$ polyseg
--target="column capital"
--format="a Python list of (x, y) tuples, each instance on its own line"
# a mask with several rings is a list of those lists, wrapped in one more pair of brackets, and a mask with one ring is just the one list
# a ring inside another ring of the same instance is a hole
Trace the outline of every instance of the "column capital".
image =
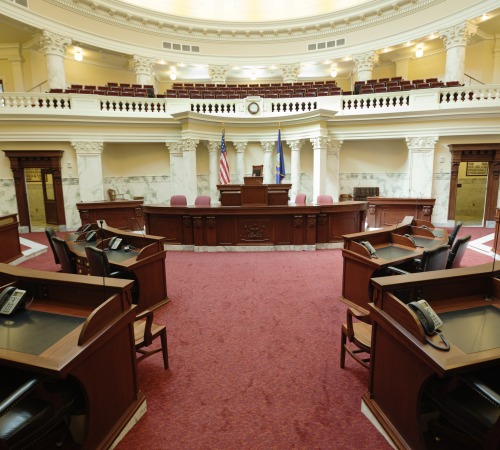
[(80, 142), (71, 142), (71, 144), (74, 148), (77, 155), (101, 155), (103, 152), (104, 143), (95, 141), (91, 142), (84, 142), (78, 141)]
[(220, 148), (220, 141), (208, 141), (207, 145), (209, 153), (218, 153)]
[(229, 65), (209, 65), (208, 68), (208, 72), (211, 79), (214, 84), (222, 84), (226, 83), (226, 80), (227, 74), (231, 68), (231, 66)]
[(292, 152), (300, 152), (303, 146), (303, 140), (299, 139), (295, 140), (287, 140), (286, 142), (290, 148)]
[(423, 151), (434, 150), (435, 145), (439, 138), (435, 136), (424, 136), (422, 137), (417, 137), (405, 138), (407, 146), (409, 150), (419, 150)]
[(328, 145), (328, 149), (327, 150), (329, 154), (337, 154), (337, 156), (340, 152), (343, 142), (342, 140), (330, 139), (329, 138), (327, 145)]
[(260, 141), (261, 145), (264, 150), (264, 152), (272, 152), (275, 148), (275, 141)]
[(63, 57), (65, 56), (67, 47), (72, 44), (72, 39), (68, 38), (55, 34), (44, 29), (41, 34), (37, 37), (40, 45), (43, 49), (46, 54), (52, 54), (57, 55)]
[(312, 143), (314, 151), (315, 150), (326, 149), (330, 142), (330, 138), (329, 138), (325, 136), (318, 136), (310, 139), (311, 144)]
[(362, 54), (354, 55), (352, 58), (355, 64), (355, 72), (364, 71), (372, 71), (373, 67), (379, 60), (379, 55), (375, 52), (370, 52)]
[(149, 58), (143, 57), (137, 55), (133, 55), (129, 60), (129, 68), (135, 71), (136, 74), (140, 74), (151, 75), (153, 66), (154, 64), (154, 60)]
[(470, 39), (477, 31), (478, 26), (468, 21), (466, 21), (459, 24), (439, 31), (439, 35), (447, 49), (458, 46), (462, 46), (464, 47), (469, 43)]
[(246, 151), (248, 144), (248, 142), (233, 142), (234, 145), (237, 153), (243, 153)]
[(181, 155), (182, 153), (182, 148), (180, 142), (166, 142), (166, 145), (170, 155)]
[(180, 144), (182, 152), (195, 152), (197, 146), (199, 142), (199, 140), (194, 139), (190, 138), (186, 138), (181, 141)]
[(296, 82), (300, 74), (300, 69), (301, 67), (299, 63), (295, 63), (291, 64), (281, 64), (279, 67), (283, 81), (283, 82), (287, 83), (291, 83)]

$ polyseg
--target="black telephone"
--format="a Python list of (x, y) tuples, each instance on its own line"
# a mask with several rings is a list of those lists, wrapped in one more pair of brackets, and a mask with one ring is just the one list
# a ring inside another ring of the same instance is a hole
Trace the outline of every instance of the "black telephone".
[(366, 241), (360, 241), (360, 244), (364, 246), (369, 252), (371, 257), (374, 258), (378, 258), (378, 256), (375, 249), (371, 244), (370, 242)]
[(96, 231), (92, 231), (94, 230), (87, 232), (87, 234), (85, 236), (85, 241), (87, 242), (91, 242), (96, 240), (97, 239), (97, 235)]
[(0, 314), (9, 315), (15, 312), (19, 308), (23, 306), (27, 298), (27, 294), (26, 290), (19, 289), (13, 286), (11, 286), (4, 289), (0, 294)]
[(119, 249), (123, 239), (119, 237), (115, 236), (116, 237), (111, 238), (108, 245), (110, 250), (117, 250)]
[(92, 229), (92, 224), (87, 224), (83, 226), (81, 230), (82, 232), (86, 232)]
[(431, 336), (438, 334), (445, 345), (442, 347), (435, 344), (426, 337), (427, 342), (433, 347), (443, 351), (447, 351), (451, 348), (448, 343), (444, 338), (443, 334), (439, 333), (439, 328), (443, 325), (442, 321), (425, 299), (422, 299), (415, 302), (408, 303), (408, 306), (414, 311), (422, 326), (426, 335)]

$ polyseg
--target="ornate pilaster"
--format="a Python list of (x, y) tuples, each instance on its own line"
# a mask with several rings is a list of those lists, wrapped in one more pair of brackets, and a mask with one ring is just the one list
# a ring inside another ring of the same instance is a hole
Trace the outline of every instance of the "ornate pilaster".
[(439, 31), (439, 35), (443, 42), (447, 50), (446, 61), (446, 81), (459, 81), (463, 83), (464, 79), (465, 54), (467, 45), (471, 38), (477, 31), (477, 26), (467, 21), (460, 24)]
[(355, 72), (357, 73), (357, 77), (358, 81), (366, 81), (372, 78), (372, 73), (374, 65), (378, 63), (379, 57), (378, 53), (372, 52), (367, 52), (369, 53), (354, 55), (353, 60), (355, 64)]
[(280, 68), (281, 75), (284, 83), (291, 83), (296, 82), (300, 74), (300, 68), (301, 68), (299, 63), (294, 63), (296, 64), (281, 64), (279, 68)]
[(191, 138), (186, 138), (181, 141), (180, 144), (182, 150), (183, 170), (183, 189), (182, 193), (187, 197), (188, 204), (193, 204), (197, 195), (197, 180), (196, 157), (196, 149), (199, 141)]
[(151, 81), (152, 71), (154, 63), (154, 60), (147, 58), (135, 55), (133, 55), (129, 61), (129, 66), (136, 74), (136, 78), (137, 84), (152, 84)]
[(248, 142), (235, 142), (234, 144), (236, 151), (236, 155), (237, 157), (236, 162), (237, 178), (236, 183), (243, 183), (245, 173), (244, 160), (245, 152), (248, 146)]
[(417, 137), (405, 138), (409, 153), (409, 197), (420, 198), (430, 198), (432, 195), (432, 190), (434, 155), (434, 149), (438, 138), (434, 136), (427, 136), (423, 137)]
[(337, 140), (329, 139), (327, 144), (328, 146), (327, 150), (326, 167), (326, 192), (333, 196), (334, 200), (338, 200), (340, 191), (340, 172), (339, 161), (340, 151), (343, 141), (341, 140)]
[(209, 182), (210, 194), (212, 201), (218, 200), (217, 184), (219, 184), (219, 169), (218, 165), (219, 161), (220, 145), (220, 141), (209, 141), (207, 144), (209, 155)]
[(62, 89), (66, 89), (66, 84), (64, 63), (64, 59), (67, 48), (72, 43), (71, 39), (44, 30), (39, 36), (39, 43), (43, 49), (45, 54), (47, 69), (48, 86), (50, 90), (54, 88)]
[(183, 159), (182, 148), (179, 142), (166, 142), (166, 145), (169, 152), (170, 158), (170, 174), (171, 180), (170, 191), (170, 195), (182, 194), (184, 193), (183, 186)]
[(291, 166), (290, 170), (291, 176), (291, 182), (292, 186), (291, 188), (290, 197), (292, 200), (295, 199), (296, 195), (301, 192), (300, 175), (300, 152), (303, 145), (303, 141), (299, 139), (295, 140), (286, 141), (291, 150)]
[(330, 139), (324, 136), (318, 136), (310, 139), (313, 146), (313, 197), (312, 201), (316, 201), (318, 195), (326, 193), (327, 161), (327, 151)]
[(75, 150), (77, 158), (77, 162), (80, 196), (80, 201), (100, 201), (104, 200), (104, 188), (102, 170), (102, 155), (104, 146), (103, 142), (97, 142), (73, 142), (71, 143)]
[(276, 144), (275, 141), (262, 141), (261, 145), (264, 151), (264, 169), (263, 182), (266, 184), (273, 184), (275, 181), (275, 171), (273, 153)]
[(209, 65), (208, 70), (209, 75), (212, 81), (212, 83), (217, 84), (222, 84), (226, 83), (226, 80), (227, 74), (231, 68), (231, 66), (229, 65)]

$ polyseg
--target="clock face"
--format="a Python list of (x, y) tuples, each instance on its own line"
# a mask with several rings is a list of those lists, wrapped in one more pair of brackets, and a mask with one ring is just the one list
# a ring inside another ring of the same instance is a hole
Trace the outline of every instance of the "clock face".
[(254, 102), (252, 102), (248, 104), (248, 109), (249, 113), (254, 114), (258, 113), (260, 108), (258, 103)]

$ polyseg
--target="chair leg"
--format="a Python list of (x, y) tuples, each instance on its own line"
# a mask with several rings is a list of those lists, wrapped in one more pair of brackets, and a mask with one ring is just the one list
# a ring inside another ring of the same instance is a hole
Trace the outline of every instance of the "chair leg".
[(345, 357), (346, 349), (347, 337), (343, 331), (342, 329), (341, 336), (341, 344), (340, 363), (340, 368), (344, 368), (345, 364)]
[(167, 336), (166, 329), (163, 329), (163, 330), (160, 337), (161, 339), (162, 352), (164, 365), (164, 369), (168, 369), (169, 367), (168, 357)]

